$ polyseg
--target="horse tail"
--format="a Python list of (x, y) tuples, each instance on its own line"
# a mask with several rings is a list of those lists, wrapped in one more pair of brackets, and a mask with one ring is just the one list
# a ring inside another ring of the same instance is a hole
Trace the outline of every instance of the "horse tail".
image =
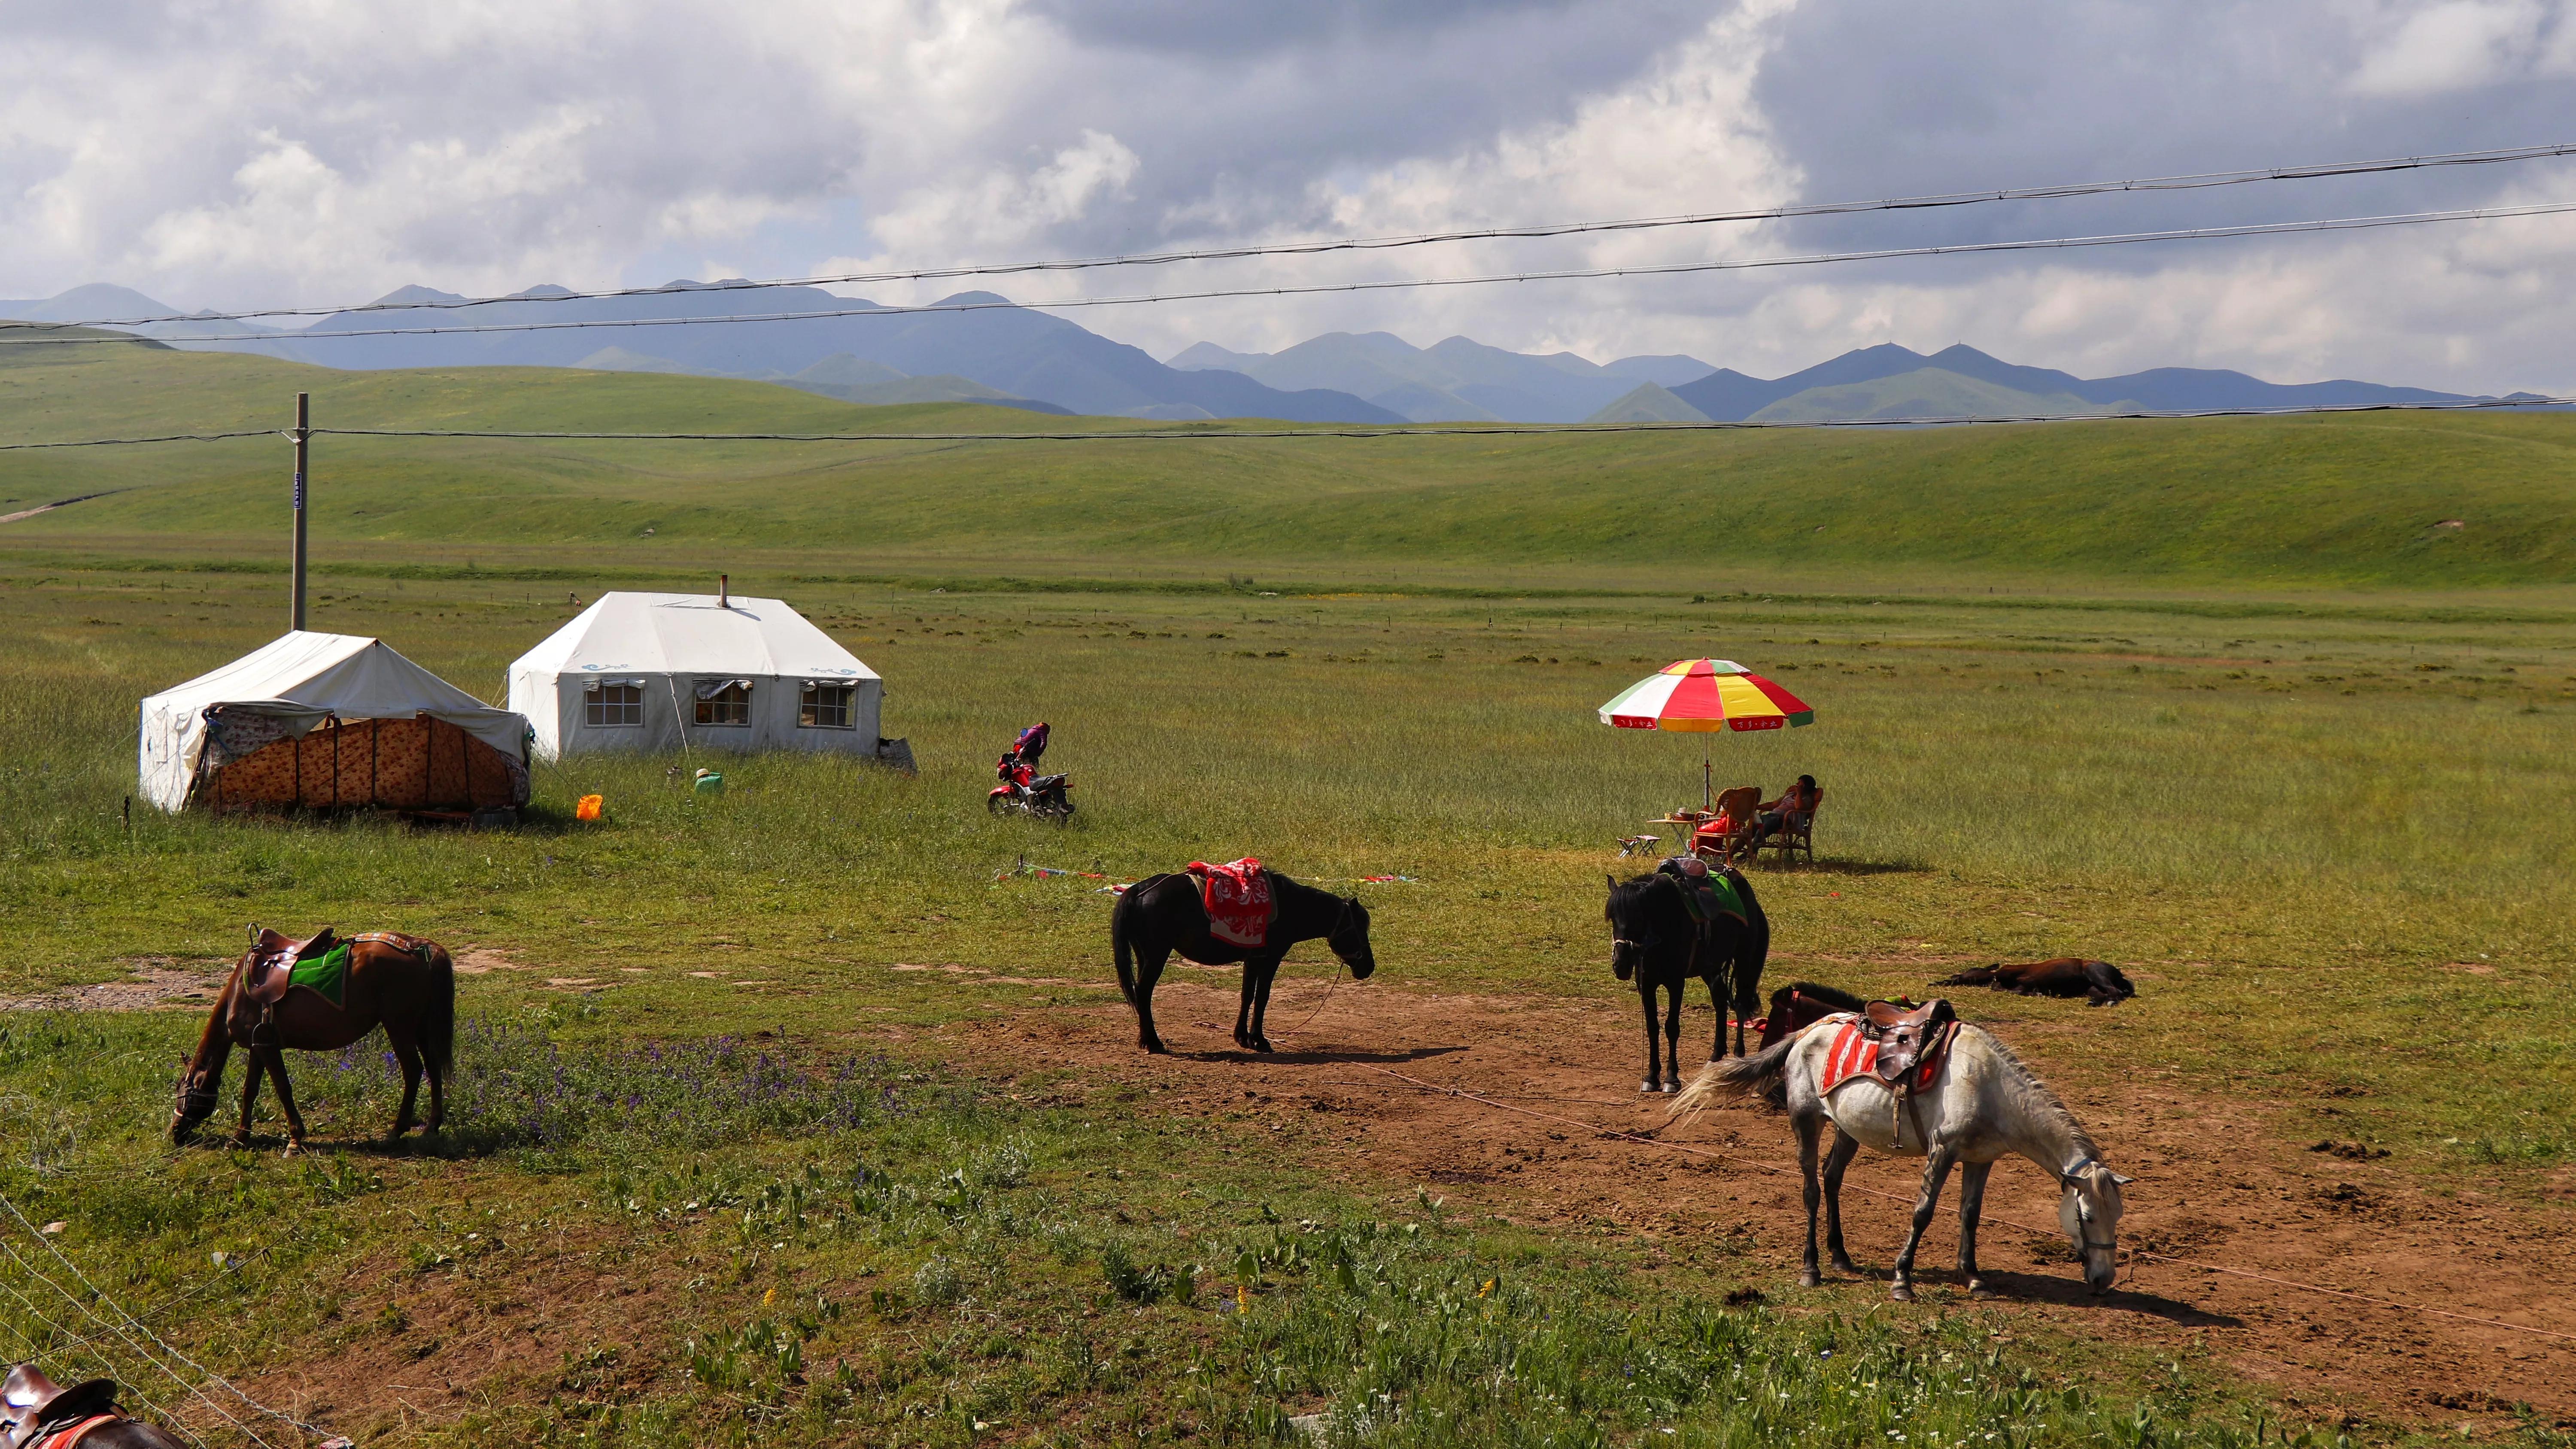
[(1122, 996), (1132, 1006), (1135, 1001), (1135, 976), (1131, 938), (1135, 902), (1143, 887), (1141, 883), (1120, 894), (1113, 905), (1111, 931), (1115, 969)]
[(1732, 966), (1731, 981), (1732, 1008), (1739, 1019), (1750, 1016), (1760, 1005), (1759, 987), (1771, 944), (1772, 928), (1748, 878), (1730, 866), (1727, 872), (1747, 911), (1747, 928), (1739, 942)]
[(421, 1019), (416, 1032), (416, 1042), (432, 1069), (444, 1080), (452, 1072), (455, 1031), (455, 979), (452, 959), (442, 946), (430, 943), (428, 956), (429, 981)]
[(1668, 1123), (1679, 1121), (1711, 1106), (1723, 1094), (1758, 1095), (1776, 1106), (1786, 1105), (1786, 1061), (1801, 1037), (1794, 1035), (1755, 1055), (1710, 1062), (1698, 1072), (1668, 1110)]

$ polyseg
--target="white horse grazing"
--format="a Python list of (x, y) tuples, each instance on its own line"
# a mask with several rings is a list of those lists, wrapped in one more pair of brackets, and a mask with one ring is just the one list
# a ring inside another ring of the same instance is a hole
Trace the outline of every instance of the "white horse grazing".
[(2081, 1253), (2086, 1284), (2095, 1295), (2109, 1292), (2116, 1274), (2116, 1227), (2123, 1210), (2120, 1186), (2133, 1180), (2104, 1166), (2094, 1143), (2066, 1108), (2004, 1044), (1976, 1026), (1961, 1023), (1930, 1081), (1907, 1103), (1868, 1071), (1846, 1078), (1827, 1097), (1817, 1089), (1845, 1016), (1812, 1025), (1755, 1056), (1707, 1064), (1672, 1105), (1672, 1121), (1694, 1113), (1728, 1090), (1765, 1096), (1786, 1108), (1798, 1136), (1807, 1220), (1803, 1286), (1820, 1284), (1816, 1233), (1820, 1134), (1829, 1119), (1837, 1133), (1821, 1170), (1830, 1257), (1837, 1271), (1857, 1274), (1843, 1243), (1839, 1207), (1841, 1177), (1859, 1147), (1927, 1159), (1910, 1233), (1894, 1265), (1892, 1296), (1910, 1302), (1916, 1251), (1935, 1214), (1939, 1193), (1954, 1163), (1963, 1165), (1959, 1272), (1975, 1296), (1990, 1293), (1975, 1264), (1975, 1238), (1987, 1178), (1996, 1159), (2018, 1152), (2061, 1181), (2060, 1226)]

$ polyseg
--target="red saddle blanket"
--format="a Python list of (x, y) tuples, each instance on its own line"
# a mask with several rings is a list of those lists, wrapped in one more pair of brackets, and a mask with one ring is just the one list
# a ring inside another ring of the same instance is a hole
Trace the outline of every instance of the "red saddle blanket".
[[(1853, 1076), (1875, 1076), (1879, 1044), (1866, 1038), (1855, 1015), (1845, 1013), (1820, 1020), (1810, 1030), (1834, 1029), (1836, 1033), (1829, 1049), (1818, 1089), (1820, 1096), (1828, 1095)], [(1918, 1089), (1928, 1085), (1938, 1072), (1947, 1053), (1952, 1034), (1948, 1032), (1915, 1062), (1912, 1086)]]
[(1277, 910), (1268, 873), (1256, 858), (1246, 857), (1222, 866), (1193, 861), (1186, 870), (1201, 881), (1203, 902), (1212, 935), (1219, 940), (1242, 948), (1261, 949)]

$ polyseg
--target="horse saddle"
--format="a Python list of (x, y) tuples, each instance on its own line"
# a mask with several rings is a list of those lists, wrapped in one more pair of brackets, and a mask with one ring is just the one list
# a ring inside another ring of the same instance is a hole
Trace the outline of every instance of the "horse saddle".
[(1892, 1084), (1903, 1082), (1919, 1063), (1938, 1054), (1957, 1024), (1955, 1013), (1947, 999), (1937, 999), (1919, 1006), (1882, 1000), (1867, 1002), (1860, 1024), (1864, 1038), (1877, 1046), (1872, 1070), (1882, 1081)]
[(118, 1387), (114, 1380), (102, 1378), (81, 1382), (67, 1388), (56, 1385), (32, 1364), (21, 1364), (11, 1368), (0, 1388), (0, 1424), (5, 1424), (5, 1432), (0, 1432), (0, 1447), (19, 1449), (46, 1436), (52, 1427), (69, 1421), (112, 1413)]
[(1705, 926), (1722, 915), (1743, 923), (1746, 913), (1732, 879), (1724, 872), (1712, 869), (1695, 857), (1669, 857), (1658, 866), (1658, 874), (1672, 876), (1680, 885), (1682, 898), (1695, 925)]
[(310, 938), (291, 939), (272, 929), (260, 929), (243, 985), (252, 1001), (273, 1006), (283, 999), (289, 988), (295, 963), (325, 955), (338, 943), (332, 928), (327, 926)]

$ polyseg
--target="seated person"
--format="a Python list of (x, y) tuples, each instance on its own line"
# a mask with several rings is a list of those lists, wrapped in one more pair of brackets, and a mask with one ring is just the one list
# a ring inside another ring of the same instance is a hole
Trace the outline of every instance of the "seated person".
[(1813, 776), (1802, 774), (1779, 798), (1760, 805), (1756, 826), (1756, 839), (1767, 839), (1788, 824), (1792, 818), (1811, 815), (1821, 797), (1821, 790)]

